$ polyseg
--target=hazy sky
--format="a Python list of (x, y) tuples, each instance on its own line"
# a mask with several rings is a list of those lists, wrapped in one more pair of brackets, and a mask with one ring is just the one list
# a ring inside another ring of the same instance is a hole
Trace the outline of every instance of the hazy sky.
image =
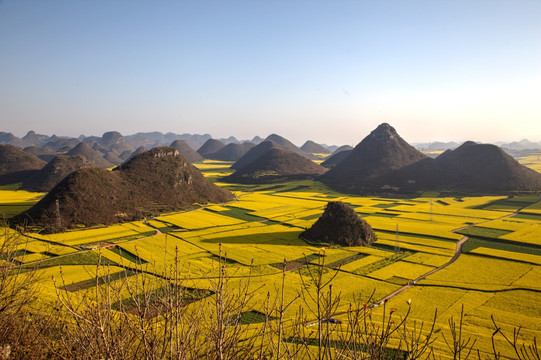
[(22, 136), (30, 129), (49, 135), (101, 135), (104, 131), (116, 130), (126, 135), (141, 131), (188, 133), (208, 133), (217, 138), (230, 136), (245, 139), (277, 133), (300, 145), (307, 139), (329, 144), (356, 144), (381, 122), (389, 122), (409, 142), (442, 140), (510, 141), (524, 139), (541, 141), (541, 0), (377, 0), (368, 1), (325, 0), (190, 0), (161, 1), (113, 0), (0, 0), (0, 130)]

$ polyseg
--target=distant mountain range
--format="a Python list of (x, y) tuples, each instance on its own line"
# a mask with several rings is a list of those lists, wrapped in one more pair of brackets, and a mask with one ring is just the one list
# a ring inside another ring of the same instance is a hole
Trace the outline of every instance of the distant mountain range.
[[(90, 166), (112, 168), (127, 162), (135, 156), (162, 145), (173, 146), (190, 164), (208, 159), (236, 162), (231, 167), (237, 171), (226, 180), (247, 183), (273, 181), (280, 178), (318, 178), (331, 187), (348, 192), (364, 192), (370, 190), (393, 189), (412, 190), (423, 188), (451, 188), (463, 191), (474, 191), (491, 193), (520, 190), (535, 190), (539, 188), (539, 174), (518, 164), (508, 153), (522, 155), (541, 151), (533, 149), (540, 144), (524, 140), (514, 143), (506, 143), (499, 146), (469, 142), (463, 144), (438, 142), (410, 145), (388, 124), (382, 124), (353, 148), (346, 145), (339, 147), (333, 146), (334, 151), (329, 157), (332, 148), (307, 140), (301, 148), (276, 133), (264, 139), (256, 137), (249, 141), (240, 141), (233, 137), (225, 139), (213, 139), (209, 134), (199, 135), (152, 132), (125, 136), (115, 131), (106, 132), (100, 137), (96, 136), (72, 138), (42, 135), (30, 130), (24, 137), (19, 138), (9, 133), (0, 132), (0, 184), (23, 182), (23, 188), (47, 191), (70, 172)], [(312, 161), (325, 159), (321, 166)], [(40, 176), (44, 181), (36, 181)], [(52, 166), (44, 167), (49, 162)]]
[[(496, 142), (492, 145), (497, 145), (509, 154), (515, 157), (528, 155), (532, 153), (538, 153), (541, 149), (541, 142), (533, 142), (526, 139), (522, 139), (524, 140), (513, 142)], [(423, 143), (412, 143), (412, 146), (419, 150), (424, 152), (439, 151), (452, 150), (457, 148), (462, 144), (457, 142), (437, 142)]]

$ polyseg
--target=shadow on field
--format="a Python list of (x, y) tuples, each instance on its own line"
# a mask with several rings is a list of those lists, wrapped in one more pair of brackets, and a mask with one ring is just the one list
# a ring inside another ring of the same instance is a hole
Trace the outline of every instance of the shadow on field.
[[(201, 239), (200, 243), (229, 244), (253, 244), (276, 245), (307, 246), (313, 246), (300, 238), (299, 235), (303, 230), (298, 228), (298, 231), (275, 232), (267, 233), (257, 233), (246, 235), (230, 235), (226, 232), (223, 233), (223, 237), (218, 234), (214, 234), (214, 237), (210, 239)], [(254, 231), (260, 230), (260, 228), (255, 228)]]

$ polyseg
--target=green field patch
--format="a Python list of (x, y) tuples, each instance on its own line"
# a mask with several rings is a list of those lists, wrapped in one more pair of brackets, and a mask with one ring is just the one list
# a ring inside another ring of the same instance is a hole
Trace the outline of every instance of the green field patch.
[(345, 265), (365, 257), (367, 255), (362, 253), (357, 253), (352, 255), (351, 255), (344, 258), (336, 261), (332, 263), (325, 265), (326, 267), (333, 268), (333, 269), (340, 268)]
[(222, 256), (211, 254), (208, 258), (212, 260), (220, 263), (231, 264), (240, 264), (238, 261), (231, 259), (226, 256), (228, 254), (226, 254)]
[(1, 204), (0, 207), (0, 212), (1, 218), (5, 217), (7, 219), (19, 214), (24, 211), (27, 210), (33, 206), (35, 204), (31, 203), (33, 204)]
[(32, 254), (33, 252), (26, 249), (19, 249), (6, 253), (0, 253), (0, 261), (6, 260), (8, 257), (12, 259), (15, 258), (23, 256), (27, 254)]
[(464, 235), (480, 238), (492, 239), (514, 232), (510, 230), (498, 229), (478, 226), (472, 226), (455, 232)]
[[(296, 270), (297, 269), (319, 259), (322, 255), (319, 253), (312, 253), (312, 254), (299, 258), (289, 261), (285, 262), (285, 270), (288, 271)], [(281, 263), (276, 263), (268, 264), (271, 266), (280, 270), (284, 269), (284, 262), (279, 262)]]
[(148, 225), (153, 228), (158, 230), (163, 233), (166, 233), (174, 231), (181, 230), (181, 228), (177, 226), (166, 221), (161, 220), (157, 219), (152, 219), (147, 222)]
[(121, 248), (117, 246), (114, 246), (107, 249), (108, 250), (124, 258), (133, 263), (138, 264), (144, 264), (148, 262), (135, 254), (125, 249)]
[(410, 284), (410, 279), (403, 278), (398, 276), (393, 276), (387, 279), (386, 280), (386, 281), (397, 285), (403, 286), (408, 284), (409, 282)]
[[(126, 242), (144, 238), (149, 237), (156, 235), (156, 231), (152, 230), (147, 232), (136, 234), (129, 235), (125, 236), (115, 237), (108, 239), (107, 238), (107, 243), (111, 243)], [(104, 243), (101, 241), (99, 242), (93, 242), (77, 244), (79, 246), (84, 249), (92, 248), (98, 246), (100, 246)]]
[(524, 211), (520, 211), (520, 212), (512, 217), (512, 218), (530, 220), (534, 220), (541, 221), (541, 213), (536, 213)]
[[(271, 317), (266, 317), (268, 316), (260, 312), (251, 310), (253, 311), (244, 312), (240, 314), (240, 324), (245, 325), (260, 323), (263, 323), (268, 320), (275, 320), (275, 318)], [(232, 325), (235, 325), (236, 321), (232, 321)]]
[(300, 218), (302, 220), (308, 220), (319, 219), (317, 218), (321, 217), (322, 213), (317, 213), (319, 214), (315, 214)]
[(253, 189), (256, 190), (259, 192), (269, 191), (286, 188), (288, 186), (281, 184), (279, 185), (277, 185), (267, 186), (264, 187)]
[(522, 197), (519, 197), (500, 199), (493, 201), (474, 207), (474, 209), (486, 209), (500, 211), (515, 211), (534, 203), (539, 199), (539, 197), (526, 196)]
[[(404, 236), (424, 239), (442, 241), (454, 243), (456, 243), (456, 240), (444, 237), (442, 237), (430, 235), (409, 232), (399, 231), (398, 234), (399, 235), (399, 239)], [(376, 232), (376, 234), (380, 232), (386, 234), (391, 234), (396, 235), (396, 231), (386, 230), (379, 229), (373, 226)], [(377, 243), (373, 245), (377, 246)]]
[(376, 271), (384, 268), (411, 255), (413, 254), (413, 252), (407, 251), (402, 251), (393, 254), (385, 258), (364, 266), (353, 271), (352, 272), (358, 275), (364, 276)]
[(382, 204), (373, 205), (372, 207), (378, 208), (382, 208), (385, 209), (395, 207), (404, 204), (398, 203), (380, 203)]
[(93, 287), (102, 285), (107, 284), (114, 281), (127, 278), (136, 274), (137, 273), (129, 270), (125, 271), (120, 271), (115, 273), (109, 274), (78, 282), (63, 286), (61, 289), (71, 292), (75, 292), (88, 289)]
[(248, 221), (249, 222), (266, 220), (267, 219), (254, 215), (250, 214), (251, 210), (244, 209), (239, 207), (227, 206), (227, 210), (221, 211), (220, 214), (226, 216), (234, 218), (240, 220)]
[(532, 244), (528, 244), (520, 243), (498, 239), (489, 240), (482, 238), (471, 237), (462, 245), (462, 252), (467, 253), (473, 250), (481, 247), (485, 248), (489, 248), (508, 251), (520, 253), (536, 255), (541, 256), (541, 246), (537, 246)]
[(295, 187), (289, 188), (284, 188), (277, 191), (274, 193), (290, 192), (294, 192), (308, 189), (311, 188), (307, 185), (300, 185)]
[(93, 251), (81, 251), (83, 252), (78, 252), (71, 255), (58, 256), (48, 259), (46, 259), (40, 262), (37, 267), (42, 268), (61, 265), (96, 265), (99, 261), (103, 265), (109, 265), (114, 266), (119, 265), (114, 262), (104, 257), (100, 257), (98, 253)]
[(397, 216), (401, 214), (395, 213), (377, 212), (376, 213), (372, 213), (368, 215), (380, 217), (392, 218)]
[(327, 274), (331, 271), (335, 271), (334, 269), (332, 270), (326, 267), (321, 267), (317, 265), (312, 264), (305, 266), (304, 266), (295, 270), (296, 273), (303, 276), (308, 278), (312, 278), (319, 275), (320, 273), (323, 275)]
[(365, 266), (376, 262), (381, 260), (385, 258), (384, 256), (375, 255), (371, 254), (364, 254), (366, 255), (361, 258), (344, 265), (339, 269), (343, 271), (351, 272), (355, 271), (355, 270)]
[(140, 309), (144, 312), (145, 318), (153, 318), (161, 314), (166, 311), (171, 311), (166, 306), (163, 301), (164, 298), (173, 297), (176, 299), (180, 298), (181, 305), (185, 305), (202, 299), (212, 295), (213, 293), (211, 290), (186, 287), (175, 285), (170, 285), (147, 291), (143, 294), (139, 294), (134, 297), (130, 297), (114, 303), (112, 305), (112, 310), (120, 310), (121, 308), (128, 313), (137, 313)]

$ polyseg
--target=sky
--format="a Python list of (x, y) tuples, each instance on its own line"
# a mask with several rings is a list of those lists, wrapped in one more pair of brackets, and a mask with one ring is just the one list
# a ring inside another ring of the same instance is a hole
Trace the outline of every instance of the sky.
[(485, 142), (522, 140), (541, 141), (541, 0), (535, 0), (243, 0), (106, 0), (0, 0), (0, 130), (22, 136), (30, 130), (49, 135), (98, 135), (114, 130), (126, 135), (151, 131), (200, 134), (208, 133), (217, 138), (233, 136), (245, 139), (277, 133), (301, 146), (308, 139), (327, 144), (356, 144), (381, 123), (388, 122), (409, 142), (451, 141), (471, 140)]

